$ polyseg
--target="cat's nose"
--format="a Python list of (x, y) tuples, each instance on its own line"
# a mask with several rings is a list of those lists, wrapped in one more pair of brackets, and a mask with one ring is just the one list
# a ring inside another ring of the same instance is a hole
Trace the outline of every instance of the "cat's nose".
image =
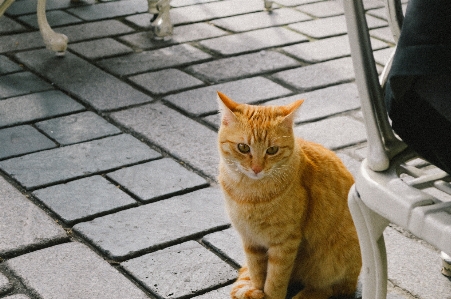
[(260, 173), (263, 169), (263, 167), (259, 165), (253, 165), (251, 168), (255, 174), (256, 174)]

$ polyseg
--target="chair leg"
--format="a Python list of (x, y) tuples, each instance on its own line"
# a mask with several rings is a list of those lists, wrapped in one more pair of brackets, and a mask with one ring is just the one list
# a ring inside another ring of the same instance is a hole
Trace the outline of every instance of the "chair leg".
[(273, 2), (272, 0), (264, 0), (264, 6), (266, 10), (270, 11), (272, 10), (272, 6)]
[(148, 9), (149, 13), (154, 14), (154, 18), (152, 18), (151, 23), (152, 29), (153, 27), (154, 35), (155, 39), (162, 39), (168, 36), (171, 36), (173, 32), (173, 26), (170, 17), (170, 0), (148, 0)]
[(63, 56), (67, 48), (68, 40), (67, 36), (63, 34), (57, 33), (53, 31), (48, 23), (46, 16), (46, 0), (38, 0), (37, 7), (37, 18), (40, 31), (45, 44), (47, 48), (55, 52), (57, 56)]
[(387, 261), (385, 245), (383, 236), (383, 232), (388, 224), (386, 219), (375, 213), (366, 206), (361, 199), (354, 186), (350, 190), (348, 198), (348, 203), (358, 235), (362, 254), (362, 299), (386, 299), (387, 291)]

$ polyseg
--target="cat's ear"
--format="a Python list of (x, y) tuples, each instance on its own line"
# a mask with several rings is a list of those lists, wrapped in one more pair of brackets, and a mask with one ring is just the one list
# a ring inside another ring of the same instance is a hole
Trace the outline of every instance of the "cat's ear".
[(234, 113), (233, 112), (235, 109), (239, 104), (235, 102), (224, 94), (218, 91), (217, 92), (218, 96), (218, 100), (219, 110), (221, 114), (222, 120), (222, 124), (224, 125), (228, 125), (233, 122), (236, 121), (236, 117)]
[(294, 120), (297, 114), (297, 111), (304, 101), (305, 100), (298, 100), (294, 102), (285, 106), (284, 107), (285, 113), (286, 115), (281, 124), (287, 127), (291, 128), (293, 125)]

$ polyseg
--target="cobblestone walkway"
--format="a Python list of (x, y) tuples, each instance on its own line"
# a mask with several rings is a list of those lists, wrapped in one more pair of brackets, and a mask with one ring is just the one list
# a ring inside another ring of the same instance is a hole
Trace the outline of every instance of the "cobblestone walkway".
[[(226, 299), (243, 257), (240, 243), (225, 214), (220, 191), (216, 183), (218, 157), (216, 145), (218, 121), (215, 90), (220, 90), (239, 102), (270, 104), (283, 104), (299, 98), (307, 99), (296, 122), (296, 134), (334, 149), (354, 174), (365, 154), (366, 137), (353, 72), (343, 10), (336, 1), (300, 0), (277, 0), (273, 13), (263, 11), (263, 0), (172, 0), (171, 18), (175, 26), (173, 39), (165, 41), (152, 40), (146, 0), (95, 1), (85, 0), (72, 5), (68, 0), (47, 0), (47, 15), (52, 28), (69, 36), (69, 48), (63, 59), (45, 49), (37, 27), (35, 0), (17, 0), (0, 20), (0, 298), (16, 299), (85, 298), (102, 299), (171, 298)], [(440, 299), (451, 296), (450, 282), (440, 275), (439, 254), (435, 249), (390, 227), (386, 232), (390, 271), (389, 299), (422, 298)], [(380, 1), (365, 0), (375, 58), (381, 69), (394, 46)]]

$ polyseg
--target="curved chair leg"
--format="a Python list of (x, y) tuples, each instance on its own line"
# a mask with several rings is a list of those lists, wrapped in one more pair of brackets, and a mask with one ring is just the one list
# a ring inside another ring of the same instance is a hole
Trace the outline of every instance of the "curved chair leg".
[(47, 48), (55, 52), (57, 56), (63, 56), (67, 48), (68, 40), (67, 36), (63, 34), (57, 33), (51, 29), (48, 23), (46, 16), (46, 9), (45, 11), (46, 4), (46, 0), (38, 0), (37, 7), (37, 18), (40, 31), (45, 44)]
[(272, 6), (273, 2), (272, 0), (264, 0), (264, 6), (266, 10), (270, 11), (272, 10)]
[(387, 261), (385, 245), (383, 236), (383, 232), (388, 224), (387, 220), (369, 209), (360, 198), (354, 186), (350, 190), (348, 198), (348, 203), (357, 231), (361, 249), (363, 266), (362, 269), (362, 299), (386, 299), (387, 289)]
[(170, 15), (170, 0), (148, 0), (149, 13), (154, 14), (154, 19), (153, 17), (151, 21), (151, 25), (154, 31), (155, 39), (162, 39), (166, 37), (171, 36), (173, 32), (173, 26), (171, 22)]

